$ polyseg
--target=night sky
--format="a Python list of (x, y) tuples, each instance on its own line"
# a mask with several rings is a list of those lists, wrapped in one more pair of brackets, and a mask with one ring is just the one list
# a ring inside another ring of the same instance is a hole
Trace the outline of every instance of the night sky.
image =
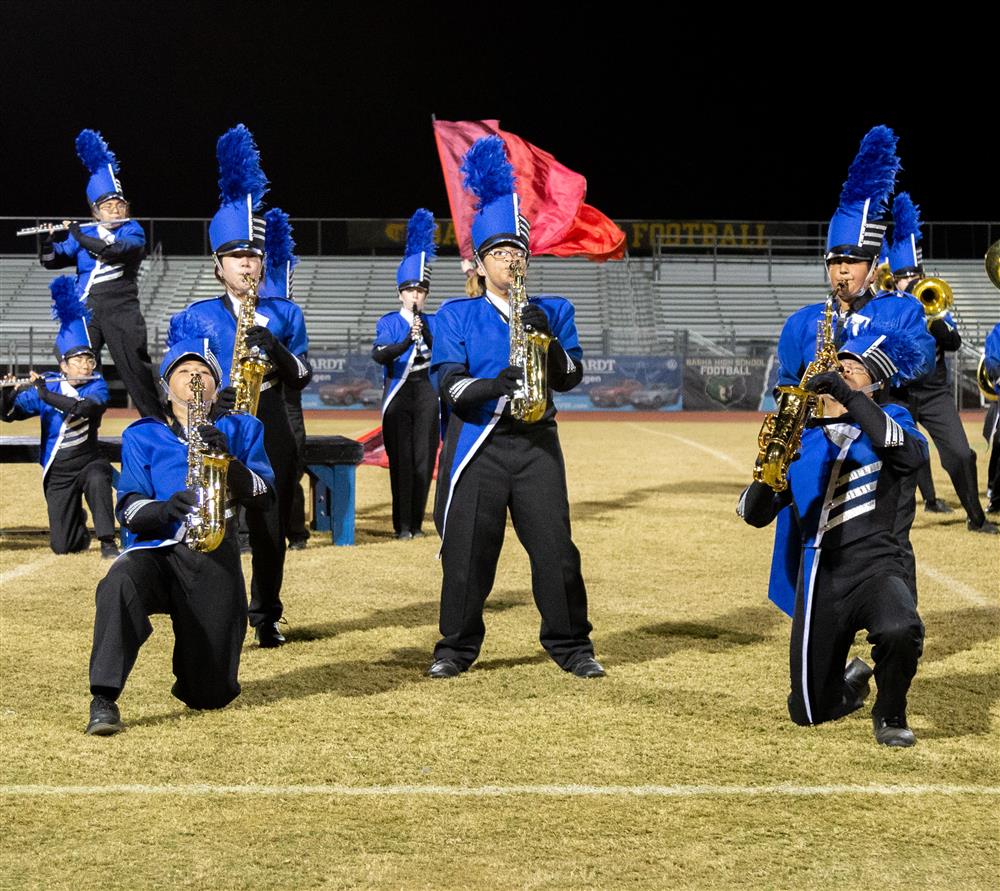
[(341, 4), (7, 2), (0, 5), (0, 48), (4, 61), (2, 214), (83, 214), (85, 174), (74, 153), (73, 138), (84, 126), (101, 130), (122, 163), (121, 180), (138, 216), (210, 216), (218, 206), (214, 142), (227, 127), (244, 121), (256, 137), (272, 187), (267, 201), (299, 217), (405, 217), (420, 205), (447, 216), (447, 201), (430, 126), (431, 114), (451, 120), (493, 118), (588, 178), (588, 202), (615, 218), (806, 220), (829, 218), (851, 159), (868, 127), (887, 122), (900, 135), (901, 179), (930, 220), (995, 220), (1000, 216), (991, 130), (997, 109), (983, 99), (989, 82), (963, 73), (951, 91), (941, 75), (934, 79), (935, 99), (891, 69), (834, 77), (827, 62), (778, 58), (753, 41), (744, 48), (701, 47), (697, 40), (660, 38), (665, 28), (642, 16), (620, 22), (593, 22), (578, 33), (545, 27), (520, 6), (477, 20), (470, 5), (452, 19), (415, 5), (411, 16), (344, 13)]

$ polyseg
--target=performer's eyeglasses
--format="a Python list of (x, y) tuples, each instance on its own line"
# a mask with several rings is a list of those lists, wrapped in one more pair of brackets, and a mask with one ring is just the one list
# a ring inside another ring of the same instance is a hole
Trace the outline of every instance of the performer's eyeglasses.
[(498, 248), (487, 252), (489, 256), (498, 261), (517, 260), (524, 260), (527, 255), (525, 251), (516, 249)]

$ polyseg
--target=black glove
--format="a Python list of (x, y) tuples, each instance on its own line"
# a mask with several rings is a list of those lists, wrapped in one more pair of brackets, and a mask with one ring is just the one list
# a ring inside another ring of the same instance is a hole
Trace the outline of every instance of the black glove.
[(230, 386), (219, 390), (211, 411), (210, 416), (213, 420), (233, 410), (235, 406), (236, 398), (236, 391), (234, 387)]
[(275, 351), (277, 342), (273, 334), (267, 327), (256, 325), (248, 329), (246, 340), (247, 346), (251, 349), (255, 347), (269, 354)]
[(522, 370), (516, 366), (508, 366), (499, 373), (491, 382), (490, 394), (492, 398), (511, 397), (521, 384), (522, 376)]
[(542, 308), (533, 304), (529, 304), (521, 311), (521, 317), (523, 324), (527, 327), (529, 326), (537, 332), (543, 334), (551, 336), (552, 334), (547, 315)]
[(819, 374), (810, 379), (805, 385), (806, 390), (820, 394), (828, 394), (845, 406), (847, 402), (855, 391), (851, 388), (839, 373), (831, 371)]
[(220, 453), (228, 453), (228, 440), (225, 434), (215, 426), (207, 424), (198, 426), (198, 432), (203, 442), (210, 450)]
[(160, 525), (166, 525), (174, 521), (182, 521), (198, 503), (196, 494), (190, 488), (175, 492), (167, 501), (161, 501), (156, 504), (159, 514)]

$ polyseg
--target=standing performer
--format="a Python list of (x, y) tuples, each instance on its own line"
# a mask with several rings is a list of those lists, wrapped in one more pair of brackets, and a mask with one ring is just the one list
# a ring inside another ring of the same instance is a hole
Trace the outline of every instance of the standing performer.
[(903, 407), (891, 404), (879, 407), (869, 393), (886, 385), (890, 379), (907, 380), (922, 367), (922, 356), (909, 341), (907, 328), (873, 325), (848, 341), (837, 354), (843, 369), (816, 374), (804, 387), (823, 396), (823, 417), (810, 420), (801, 435), (800, 459), (791, 462), (784, 491), (777, 491), (755, 480), (741, 495), (737, 513), (750, 525), (764, 528), (780, 513), (792, 513), (800, 556), (790, 573), (796, 580), (790, 656), (791, 690), (788, 700), (789, 715), (795, 724), (812, 725), (839, 718), (859, 709), (868, 693), (872, 670), (859, 658), (844, 666), (857, 632), (866, 628), (871, 645), (878, 696), (871, 712), (876, 742), (890, 746), (912, 746), (916, 740), (906, 720), (907, 693), (921, 655), (924, 631), (910, 583), (912, 556), (901, 542), (896, 518), (902, 514), (912, 517), (913, 487), (904, 483), (927, 458), (926, 442)]
[[(300, 260), (294, 254), (294, 242), (288, 214), (278, 208), (274, 208), (265, 213), (265, 271), (259, 294), (266, 298), (292, 299), (293, 270)], [(301, 479), (305, 473), (304, 453), (306, 434), (302, 404), (302, 390), (294, 387), (283, 387), (285, 404), (297, 449), (296, 479), (292, 489), (291, 505), (286, 535), (288, 548), (293, 550), (304, 549), (310, 536), (305, 520), (305, 495)]]
[(984, 435), (991, 448), (988, 468), (987, 513), (1000, 513), (1000, 323), (998, 323), (986, 338), (983, 359), (983, 373), (993, 394), (993, 398), (984, 422)]
[(95, 223), (82, 225), (66, 221), (69, 237), (54, 243), (50, 236), (42, 239), (40, 261), (47, 270), (76, 265), (76, 292), (78, 299), (90, 306), (89, 335), (95, 356), (99, 363), (103, 345), (107, 345), (119, 376), (142, 417), (163, 417), (163, 410), (152, 372), (147, 343), (147, 329), (138, 301), (137, 275), (145, 250), (145, 235), (140, 223), (128, 218), (129, 206), (116, 175), (120, 165), (99, 133), (85, 128), (76, 139), (77, 154), (91, 174), (86, 191)]
[[(264, 424), (265, 447), (274, 473), (277, 500), (268, 510), (247, 513), (253, 566), (249, 618), (261, 647), (277, 647), (286, 641), (278, 626), (284, 610), (280, 595), (286, 549), (286, 533), (298, 466), (297, 449), (283, 395), (284, 387), (303, 390), (312, 375), (307, 359), (308, 339), (301, 309), (289, 299), (259, 298), (241, 348), (266, 358), (270, 365), (261, 384), (257, 416)], [(217, 147), (222, 205), (210, 223), (209, 234), (218, 281), (226, 288), (224, 296), (196, 302), (185, 311), (215, 327), (219, 334), (224, 390), (220, 395), (220, 411), (233, 407), (234, 394), (230, 385), (238, 323), (254, 284), (260, 280), (265, 243), (265, 219), (255, 216), (268, 184), (259, 162), (259, 154), (249, 130), (241, 123), (219, 138)]]
[[(142, 645), (153, 631), (148, 616), (155, 613), (170, 614), (175, 637), (172, 694), (193, 709), (223, 708), (239, 694), (238, 668), (246, 627), (246, 594), (229, 497), (252, 512), (264, 509), (274, 500), (273, 479), (264, 449), (262, 424), (249, 414), (229, 413), (212, 425), (207, 420), (207, 408), (214, 398), (222, 375), (214, 333), (199, 320), (181, 313), (172, 319), (167, 352), (160, 367), (161, 379), (168, 396), (169, 422), (144, 417), (127, 427), (122, 438), (122, 467), (116, 513), (131, 537), (128, 547), (98, 586), (90, 676), (92, 699), (87, 734), (110, 735), (123, 729), (117, 702)], [(213, 514), (210, 486), (198, 492), (197, 471), (205, 453), (231, 456), (213, 513), (224, 537), (214, 549), (196, 542)], [(201, 383), (201, 412), (194, 387), (196, 377)], [(192, 524), (192, 515), (202, 520), (202, 527)]]
[(397, 288), (401, 309), (382, 316), (377, 323), (372, 358), (385, 368), (382, 407), (383, 438), (389, 462), (393, 527), (397, 539), (423, 537), (422, 525), (440, 440), (440, 413), (438, 397), (429, 379), (429, 372), (435, 315), (422, 312), (429, 294), (431, 266), (436, 256), (434, 237), (437, 228), (430, 210), (418, 209), (409, 220), (405, 255), (397, 270)]
[(11, 422), (37, 416), (41, 419), (40, 462), (43, 468), (42, 484), (48, 511), (51, 548), (57, 555), (86, 550), (91, 540), (82, 503), (84, 497), (93, 515), (95, 533), (101, 544), (101, 557), (114, 558), (119, 553), (115, 543), (115, 525), (112, 498), (112, 467), (99, 453), (97, 437), (108, 396), (107, 384), (95, 371), (96, 361), (88, 336), (85, 305), (76, 298), (74, 279), (69, 276), (60, 276), (50, 283), (53, 305), (53, 317), (60, 321), (60, 329), (54, 345), (63, 379), (52, 380), (32, 372), (30, 382), (16, 392), (13, 387), (0, 388), (0, 419)]
[[(939, 453), (940, 459), (967, 514), (967, 528), (973, 532), (997, 534), (1000, 530), (987, 520), (979, 501), (976, 456), (971, 448), (949, 387), (944, 353), (958, 351), (962, 339), (951, 313), (944, 308), (927, 318), (927, 327), (936, 344), (935, 366), (930, 374), (893, 394), (896, 401), (906, 406), (914, 420), (926, 429)], [(908, 193), (902, 192), (893, 201), (894, 227), (889, 259), (896, 286), (900, 293), (909, 292), (925, 275), (922, 260), (919, 208), (914, 205)], [(932, 512), (950, 513), (950, 508), (936, 497), (929, 461), (917, 474), (917, 482), (925, 501), (925, 509)]]
[[(530, 559), (534, 599), (542, 617), (540, 642), (559, 667), (585, 678), (604, 676), (604, 668), (595, 660), (579, 553), (572, 541), (564, 466), (556, 425), (551, 390), (568, 391), (582, 379), (581, 356), (572, 303), (560, 296), (540, 296), (513, 307), (511, 299), (525, 297), (515, 285), (529, 253), (528, 221), (521, 217), (512, 169), (500, 137), (480, 138), (467, 152), (462, 168), (466, 187), (479, 198), (471, 239), (487, 291), (482, 297), (450, 300), (437, 312), (431, 372), (437, 377), (443, 407), (449, 412), (436, 496), (435, 519), (442, 542), (443, 579), (440, 618), (441, 634), (428, 675), (446, 679), (468, 669), (478, 656), (485, 633), (482, 608), (492, 587), (503, 542), (508, 509), (516, 532)], [(511, 399), (524, 400), (525, 367), (511, 366), (512, 345), (532, 337), (550, 340), (547, 356), (529, 370), (544, 413), (534, 424), (512, 417)]]

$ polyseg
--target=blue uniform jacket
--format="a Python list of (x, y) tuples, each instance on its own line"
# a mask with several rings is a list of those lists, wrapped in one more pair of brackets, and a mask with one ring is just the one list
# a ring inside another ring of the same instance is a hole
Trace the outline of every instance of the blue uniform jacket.
[[(123, 529), (140, 509), (152, 501), (165, 501), (176, 492), (187, 488), (188, 448), (186, 440), (177, 436), (165, 422), (147, 417), (134, 422), (125, 429), (122, 438), (122, 464), (119, 482), (117, 515)], [(274, 488), (274, 477), (264, 446), (264, 427), (258, 419), (246, 414), (224, 414), (214, 425), (227, 436), (230, 454), (244, 464), (252, 473), (255, 494)], [(184, 531), (181, 523), (175, 522), (151, 535), (136, 538), (130, 534), (126, 549), (171, 546), (182, 540)], [(131, 495), (141, 496), (128, 502), (127, 508), (123, 509), (126, 498)]]
[(997, 383), (1000, 379), (1000, 323), (998, 323), (987, 336), (984, 349), (985, 361), (985, 367), (990, 380), (993, 381), (998, 393), (1000, 393), (1000, 387)]
[[(100, 420), (65, 413), (42, 400), (35, 388), (31, 387), (17, 395), (5, 420), (15, 421), (39, 415), (41, 422), (41, 448), (40, 463), (43, 468), (43, 481), (58, 452), (80, 446), (96, 433)], [(103, 405), (108, 402), (108, 389), (104, 379), (88, 381), (75, 388), (65, 381), (52, 381), (47, 383), (47, 389), (55, 393), (82, 399), (86, 398)]]
[[(900, 460), (913, 461), (912, 447), (915, 443), (926, 460), (926, 440), (916, 427), (911, 415), (903, 406), (888, 404), (881, 407), (887, 417), (884, 440), (876, 444), (852, 421), (807, 427), (802, 434), (800, 458), (789, 466), (789, 489), (775, 497), (776, 503), (785, 505), (779, 510), (769, 585), (769, 599), (790, 616), (794, 609), (796, 585), (801, 567), (806, 599), (811, 595), (814, 574), (810, 571), (820, 548), (840, 548), (861, 540), (894, 534), (900, 498), (904, 497), (898, 481), (913, 469), (894, 467), (892, 450), (907, 447), (909, 453), (900, 452)], [(743, 500), (738, 511), (743, 516)]]
[[(421, 340), (420, 344), (412, 344), (404, 353), (397, 357), (388, 365), (384, 367), (384, 386), (382, 408), (383, 415), (389, 404), (407, 378), (419, 351), (430, 353)], [(410, 324), (398, 309), (381, 317), (376, 324), (375, 347), (399, 343), (410, 336)], [(432, 335), (432, 341), (436, 334), (436, 321), (435, 314), (421, 312), (420, 316)]]
[[(927, 374), (935, 368), (936, 346), (934, 338), (927, 329), (926, 318), (922, 305), (911, 295), (894, 292), (882, 292), (874, 297), (858, 311), (850, 313), (839, 323), (835, 320), (835, 331), (841, 333), (837, 342), (842, 343), (850, 336), (854, 336), (870, 324), (892, 318), (895, 324), (904, 326), (910, 333), (909, 338), (919, 345), (924, 358), (922, 374)], [(798, 385), (809, 363), (815, 359), (818, 324), (822, 321), (826, 305), (822, 302), (801, 308), (787, 318), (780, 334), (777, 353), (779, 362), (778, 385)]]
[[(268, 328), (279, 342), (295, 357), (299, 365), (300, 377), (308, 375), (309, 369), (299, 360), (307, 356), (309, 346), (303, 314), (300, 307), (291, 300), (282, 298), (261, 298), (258, 303), (255, 318), (256, 324)], [(188, 307), (187, 312), (209, 320), (218, 332), (220, 355), (217, 356), (223, 371), (222, 388), (229, 385), (236, 328), (236, 319), (229, 296), (224, 296), (198, 301)], [(273, 368), (266, 376), (262, 389), (269, 389), (278, 374)]]
[[(473, 378), (493, 378), (509, 365), (510, 331), (507, 318), (484, 296), (449, 300), (441, 306), (436, 316), (431, 364), (432, 376), (446, 365), (463, 365)], [(502, 414), (507, 402), (506, 398), (479, 403), (461, 411), (453, 410), (446, 421), (449, 444), (445, 450), (453, 456), (448, 466), (439, 468), (438, 486), (445, 486), (449, 494), (447, 504), (462, 471), (486, 440)], [(571, 364), (580, 365), (582, 358), (573, 305), (563, 297), (547, 295), (529, 298), (531, 303), (542, 308), (546, 314), (552, 333), (560, 341), (549, 348), (564, 350)], [(445, 403), (442, 399), (443, 415)]]
[(134, 280), (145, 249), (145, 234), (140, 224), (133, 220), (108, 230), (96, 223), (80, 226), (82, 235), (100, 239), (107, 246), (100, 256), (82, 246), (71, 233), (64, 241), (52, 243), (50, 249), (41, 257), (45, 268), (54, 269), (75, 265), (77, 273), (76, 292), (81, 301), (86, 300), (93, 288), (124, 278)]

